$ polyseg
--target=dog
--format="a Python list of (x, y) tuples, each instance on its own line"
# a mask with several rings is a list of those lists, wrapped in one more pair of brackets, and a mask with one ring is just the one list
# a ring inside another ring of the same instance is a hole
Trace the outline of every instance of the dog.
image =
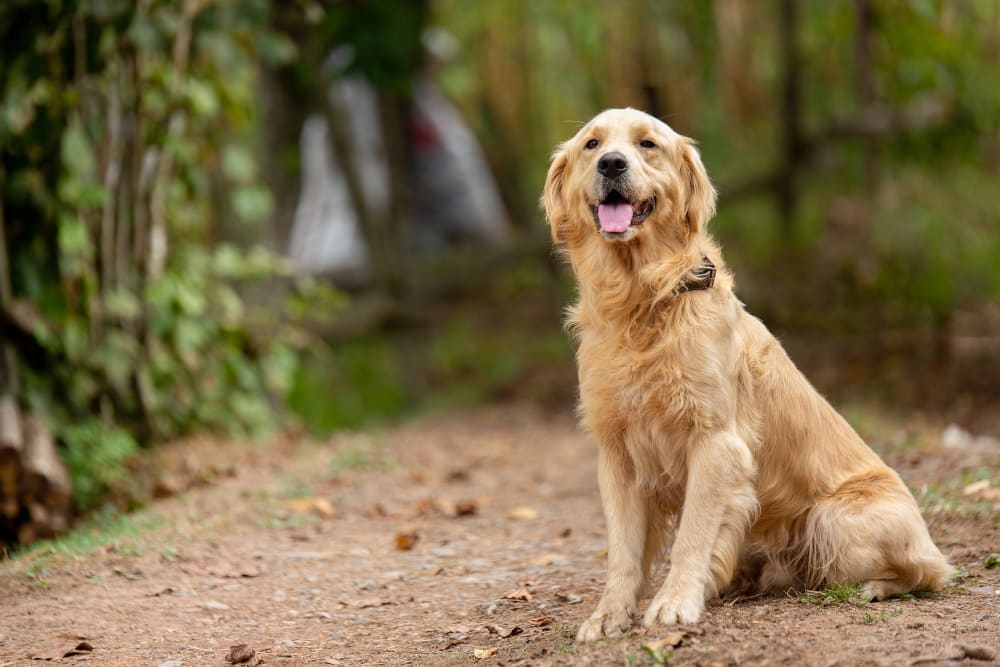
[(763, 592), (856, 583), (868, 600), (943, 587), (954, 571), (930, 537), (915, 500), (899, 478), (810, 384), (761, 321), (747, 313), (733, 292), (733, 278), (705, 226), (715, 213), (716, 194), (693, 142), (647, 113), (628, 108), (603, 111), (554, 151), (541, 199), (555, 244), (562, 246), (578, 280), (578, 300), (569, 308), (568, 329), (576, 336), (581, 422), (599, 447), (598, 478), (608, 537), (607, 582), (597, 608), (578, 630), (578, 642), (617, 635), (631, 627), (639, 597), (673, 532), (669, 572), (641, 620), (644, 626), (698, 623), (708, 600), (737, 589)]

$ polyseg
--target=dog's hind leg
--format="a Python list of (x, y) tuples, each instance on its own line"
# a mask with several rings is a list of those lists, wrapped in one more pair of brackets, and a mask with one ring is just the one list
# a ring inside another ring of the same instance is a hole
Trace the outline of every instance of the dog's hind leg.
[(886, 468), (852, 476), (839, 485), (835, 491), (811, 510), (804, 537), (808, 548), (809, 578), (813, 584), (861, 584), (863, 597), (879, 600), (915, 590), (931, 590), (943, 587), (954, 571), (929, 536), (926, 525), (913, 498), (894, 472)]
[(644, 616), (643, 623), (647, 627), (657, 624), (692, 623), (699, 620), (707, 594), (713, 595), (731, 581), (739, 553), (753, 513), (757, 506), (753, 485), (753, 465), (751, 453), (743, 440), (733, 432), (721, 432), (693, 443), (689, 453), (686, 491), (680, 522), (671, 553), (671, 568), (666, 580)]
[(614, 636), (631, 627), (638, 596), (644, 581), (643, 564), (646, 542), (649, 498), (636, 487), (634, 478), (622, 454), (603, 447), (599, 451), (598, 478), (608, 535), (608, 567), (605, 589), (595, 611), (581, 626), (577, 635), (577, 641), (592, 641), (605, 636)]

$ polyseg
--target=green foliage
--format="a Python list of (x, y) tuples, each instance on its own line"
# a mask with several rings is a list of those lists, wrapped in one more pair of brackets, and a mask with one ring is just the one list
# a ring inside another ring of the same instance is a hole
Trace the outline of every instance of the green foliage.
[(129, 431), (94, 420), (70, 426), (65, 429), (62, 436), (65, 447), (63, 457), (70, 474), (75, 498), (78, 506), (85, 509), (91, 508), (107, 494), (118, 488), (127, 477), (125, 467), (128, 461), (138, 455), (139, 447)]
[(987, 569), (991, 569), (1000, 566), (1000, 554), (989, 554), (984, 560), (984, 565)]
[(416, 1), (400, 3), (394, 0), (371, 0), (363, 3), (355, 3), (327, 13), (321, 29), (325, 34), (325, 44), (348, 45), (353, 48), (353, 59), (348, 68), (348, 73), (361, 75), (380, 88), (407, 91), (422, 59), (421, 37), (426, 14), (426, 3)]
[(335, 346), (315, 345), (307, 353), (289, 394), (289, 406), (314, 433), (326, 434), (338, 428), (355, 428), (399, 415), (412, 408), (408, 401), (399, 367), (397, 363), (392, 340), (384, 336), (371, 336), (364, 339), (340, 342)]
[(128, 481), (126, 465), (142, 445), (203, 429), (246, 435), (263, 433), (277, 425), (307, 337), (294, 323), (316, 310), (335, 312), (340, 298), (318, 282), (294, 280), (287, 266), (267, 251), (221, 245), (207, 251), (217, 217), (228, 214), (259, 231), (272, 206), (270, 194), (261, 184), (253, 144), (256, 119), (258, 46), (274, 61), (294, 54), (285, 40), (268, 32), (268, 0), (185, 2), (157, 0), (147, 3), (87, 0), (75, 3), (43, 0), (0, 5), (0, 198), (9, 242), (14, 297), (33, 306), (26, 334), (32, 339), (20, 400), (45, 416), (64, 449), (78, 505), (87, 509)]
[[(795, 169), (800, 195), (797, 217), (787, 226), (777, 213), (771, 189), (759, 188), (759, 195), (726, 200), (745, 183), (776, 173), (782, 154), (782, 57), (778, 3), (651, 3), (641, 0), (581, 5), (570, 1), (485, 3), (474, 12), (464, 0), (437, 2), (434, 18), (457, 36), (463, 53), (442, 70), (441, 83), (465, 111), (526, 219), (534, 214), (550, 151), (602, 107), (631, 105), (660, 115), (679, 131), (698, 139), (708, 170), (724, 197), (718, 218), (710, 224), (738, 273), (740, 291), (795, 327), (810, 321), (825, 330), (947, 328), (949, 315), (959, 309), (975, 309), (1000, 297), (1000, 197), (997, 185), (1000, 118), (1000, 52), (996, 45), (996, 6), (989, 2), (873, 1), (868, 62), (859, 64), (858, 2), (802, 3), (796, 33), (801, 63), (801, 122), (808, 139), (817, 140), (811, 160)], [(865, 101), (860, 94), (862, 74), (870, 75), (874, 109), (887, 126), (904, 118), (900, 128), (826, 136), (827, 129), (859, 118)], [(753, 294), (754, 284), (782, 286)], [(564, 77), (566, 71), (586, 71), (587, 77)]]

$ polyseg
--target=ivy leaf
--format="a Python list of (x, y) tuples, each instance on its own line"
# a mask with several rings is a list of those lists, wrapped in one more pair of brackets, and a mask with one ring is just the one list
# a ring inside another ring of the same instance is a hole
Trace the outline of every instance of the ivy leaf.
[(63, 135), (61, 151), (61, 156), (64, 167), (70, 176), (84, 181), (91, 180), (96, 171), (96, 164), (91, 143), (80, 123), (79, 119), (72, 119), (69, 123)]
[(105, 302), (105, 308), (108, 315), (127, 321), (134, 321), (139, 317), (141, 310), (141, 306), (137, 297), (131, 292), (121, 289), (110, 292), (107, 296)]
[(256, 177), (256, 161), (248, 146), (242, 145), (230, 144), (223, 149), (222, 162), (223, 172), (227, 178), (236, 183), (249, 183)]
[(60, 216), (58, 228), (58, 240), (60, 267), (65, 277), (78, 277), (82, 275), (87, 261), (92, 255), (92, 246), (83, 220), (77, 216)]
[(244, 186), (235, 189), (232, 196), (232, 205), (237, 216), (244, 221), (256, 223), (263, 222), (272, 210), (272, 200), (270, 192), (265, 188), (257, 186)]
[(185, 91), (187, 100), (193, 113), (197, 116), (208, 117), (214, 116), (218, 113), (219, 105), (219, 98), (214, 88), (208, 82), (195, 78), (191, 78), (186, 81)]

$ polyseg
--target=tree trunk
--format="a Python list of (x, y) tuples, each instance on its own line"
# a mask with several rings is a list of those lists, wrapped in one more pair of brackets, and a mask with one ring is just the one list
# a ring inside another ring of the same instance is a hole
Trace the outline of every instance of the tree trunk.
[(782, 166), (776, 184), (776, 198), (785, 236), (790, 236), (793, 230), (798, 198), (798, 177), (796, 173), (805, 150), (801, 120), (801, 66), (797, 43), (798, 17), (798, 0), (782, 0), (780, 8), (780, 50), (783, 73), (781, 104)]

